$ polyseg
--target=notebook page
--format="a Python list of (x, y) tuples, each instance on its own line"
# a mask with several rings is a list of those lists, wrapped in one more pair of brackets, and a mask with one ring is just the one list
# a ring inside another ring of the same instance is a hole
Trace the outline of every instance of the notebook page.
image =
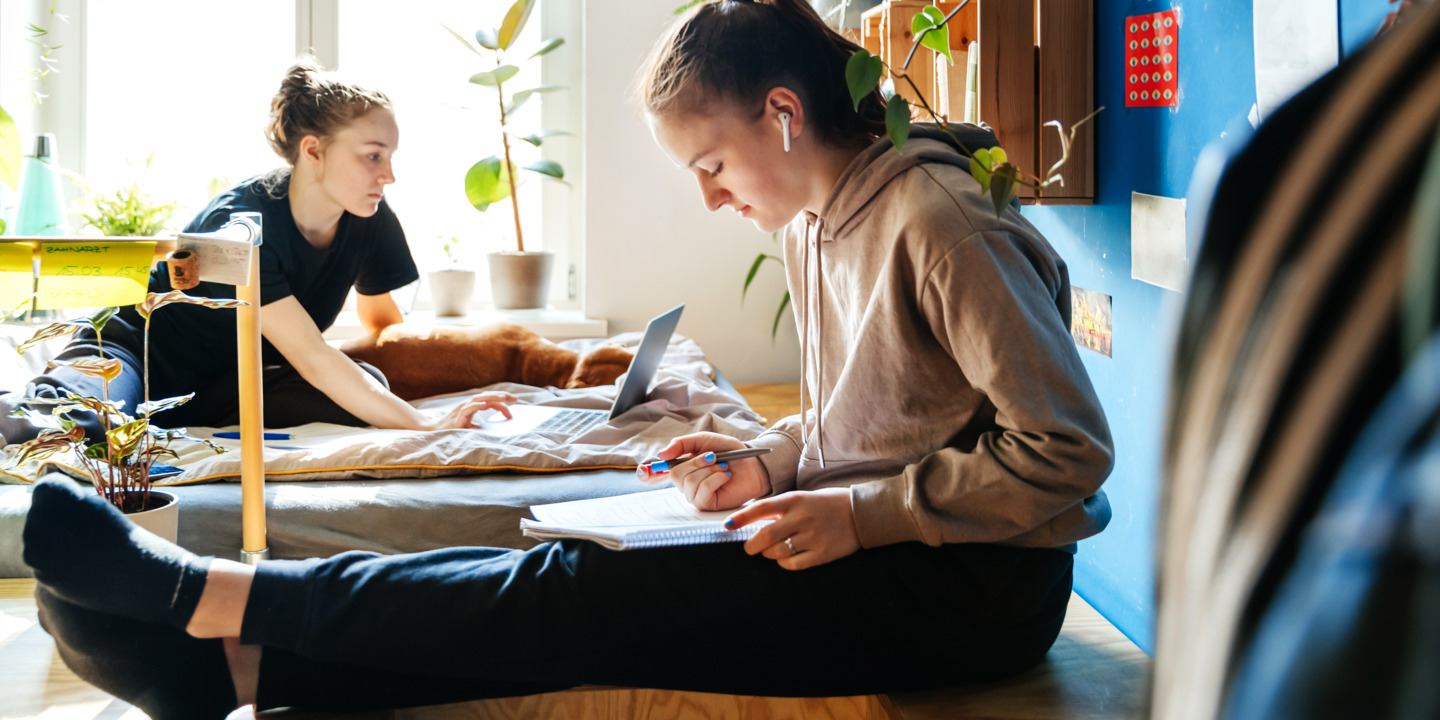
[(662, 490), (641, 492), (605, 498), (581, 500), (534, 506), (530, 509), (536, 519), (544, 523), (574, 528), (626, 525), (643, 526), (701, 522), (720, 523), (733, 511), (704, 512), (695, 508), (678, 488), (671, 487)]

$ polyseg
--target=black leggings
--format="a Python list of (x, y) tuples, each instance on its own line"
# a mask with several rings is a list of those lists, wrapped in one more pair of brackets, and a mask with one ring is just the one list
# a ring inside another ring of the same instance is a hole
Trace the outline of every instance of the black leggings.
[[(585, 683), (756, 695), (811, 696), (868, 694), (994, 680), (1039, 663), (1060, 632), (1071, 588), (1072, 555), (1064, 551), (973, 544), (936, 547), (907, 543), (867, 550), (816, 568), (792, 572), (761, 556), (747, 556), (738, 544), (612, 552), (590, 543), (565, 541), (523, 550), (456, 548), (393, 556), (351, 551), (328, 559), (264, 562), (258, 567), (243, 623), (242, 642), (263, 645), (259, 707), (293, 705), (321, 709), (367, 709), (536, 693)], [(364, 689), (385, 673), (431, 680), (410, 684), (402, 699)], [(353, 685), (335, 682), (348, 666), (370, 669), (352, 673)]]

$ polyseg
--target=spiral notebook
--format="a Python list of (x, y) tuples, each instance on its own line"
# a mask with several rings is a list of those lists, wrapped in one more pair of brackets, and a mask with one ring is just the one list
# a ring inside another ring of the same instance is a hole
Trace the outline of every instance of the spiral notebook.
[(552, 540), (572, 538), (590, 540), (614, 550), (745, 541), (769, 522), (757, 522), (735, 530), (726, 529), (722, 523), (733, 511), (707, 512), (696, 509), (676, 487), (617, 496), (534, 506), (530, 509), (536, 520), (521, 519), (523, 535), (543, 540)]

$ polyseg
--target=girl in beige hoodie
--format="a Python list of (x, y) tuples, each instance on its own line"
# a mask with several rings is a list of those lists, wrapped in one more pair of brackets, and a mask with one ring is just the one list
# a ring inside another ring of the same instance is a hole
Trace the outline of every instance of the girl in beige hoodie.
[[(676, 439), (659, 457), (702, 454), (669, 477), (702, 509), (730, 509), (754, 500), (730, 518), (735, 526), (773, 518), (745, 548), (798, 571), (891, 543), (992, 543), (1073, 551), (1075, 542), (1103, 530), (1110, 512), (1100, 485), (1111, 470), (1111, 441), (1104, 415), (1069, 334), (1070, 288), (1064, 262), (1013, 206), (998, 217), (968, 172), (969, 157), (933, 126), (917, 126), (900, 153), (884, 135), (884, 104), (877, 89), (855, 107), (846, 88), (844, 64), (855, 47), (825, 27), (805, 3), (794, 0), (764, 2), (723, 2), (703, 6), (657, 47), (646, 68), (641, 94), (655, 138), (676, 164), (695, 176), (708, 209), (731, 208), (766, 232), (784, 229), (784, 255), (802, 346), (802, 414), (784, 419), (750, 444), (774, 451), (721, 469), (703, 454), (740, 447), (739, 441), (709, 432)], [(966, 125), (955, 131), (970, 149), (995, 145), (990, 132)]]
[[(585, 683), (760, 695), (857, 695), (988, 680), (1020, 671), (1040, 661), (1059, 633), (1070, 593), (1073, 543), (1102, 529), (1109, 513), (1099, 487), (1112, 465), (1108, 428), (1068, 331), (1069, 287), (1063, 262), (1014, 209), (997, 218), (966, 171), (966, 158), (934, 132), (916, 131), (899, 154), (883, 136), (883, 100), (873, 91), (856, 109), (846, 91), (843, 65), (856, 48), (828, 30), (802, 0), (719, 1), (694, 8), (661, 40), (647, 66), (642, 93), (655, 136), (677, 164), (694, 174), (709, 208), (733, 208), (765, 230), (786, 227), (786, 264), (804, 346), (803, 383), (810, 407), (752, 442), (773, 452), (723, 468), (704, 458), (678, 467), (672, 479), (701, 508), (735, 508), (733, 526), (774, 519), (749, 542), (614, 552), (585, 541), (550, 542), (527, 550), (458, 547), (391, 557), (355, 551), (324, 559), (265, 561), (254, 567), (195, 555), (136, 530), (110, 506), (53, 477), (36, 485), (24, 535), (24, 558), (36, 572), (39, 617), (68, 665), (87, 680), (146, 709), (156, 720), (222, 718), (237, 705), (359, 710), (541, 692)], [(661, 457), (739, 449), (741, 442), (713, 434), (678, 438)], [(994, 142), (971, 131), (967, 147)]]

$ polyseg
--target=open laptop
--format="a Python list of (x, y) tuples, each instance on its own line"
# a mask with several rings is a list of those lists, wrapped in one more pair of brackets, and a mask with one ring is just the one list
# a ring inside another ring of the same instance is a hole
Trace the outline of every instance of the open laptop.
[(507, 420), (499, 411), (484, 411), (475, 417), (474, 427), (490, 437), (509, 438), (521, 435), (543, 434), (550, 436), (574, 437), (622, 414), (643, 402), (684, 308), (682, 304), (652, 319), (648, 324), (641, 343), (617, 392), (610, 410), (579, 409), (519, 404), (508, 407), (513, 417)]

